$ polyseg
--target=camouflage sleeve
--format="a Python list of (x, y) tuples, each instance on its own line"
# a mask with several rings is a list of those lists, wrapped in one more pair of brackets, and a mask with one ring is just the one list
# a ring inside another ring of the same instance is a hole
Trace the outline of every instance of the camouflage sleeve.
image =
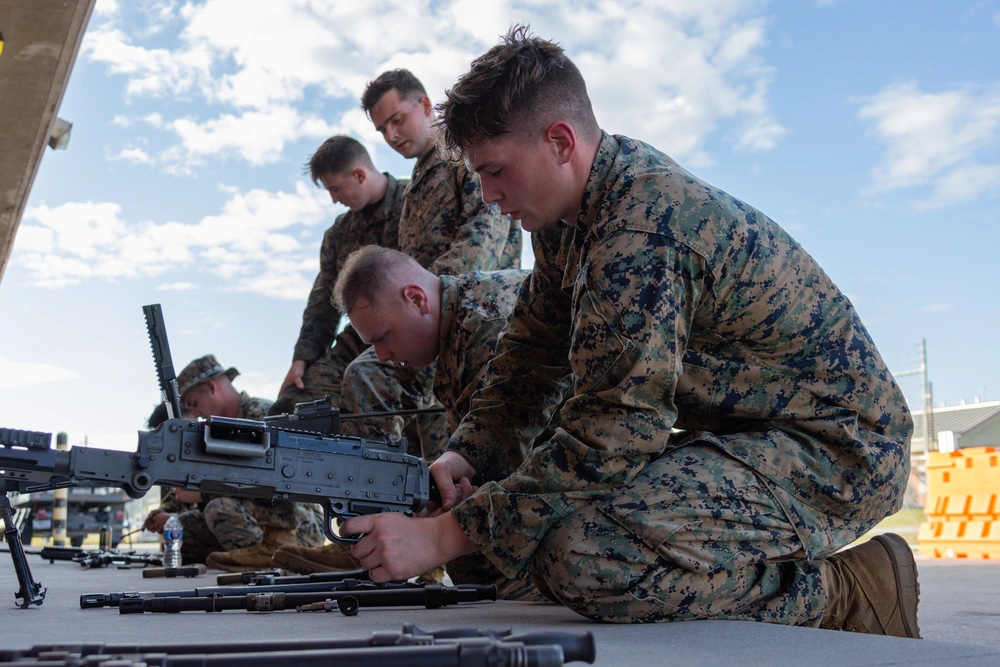
[[(706, 271), (703, 259), (662, 235), (625, 231), (609, 235), (590, 251), (573, 288), (574, 313), (569, 354), (574, 382), (573, 392), (560, 410), (561, 425), (551, 439), (534, 447), (525, 462), (505, 480), (484, 485), (470, 499), (452, 511), (471, 539), (507, 576), (514, 577), (523, 570), (545, 533), (559, 518), (629, 482), (651, 458), (663, 452), (676, 412), (672, 399), (695, 310), (701, 297)], [(518, 337), (517, 347), (506, 344), (504, 353), (522, 358), (543, 354), (530, 339)], [(544, 305), (530, 304), (531, 313), (538, 323), (547, 321)]]
[(562, 400), (566, 377), (569, 373), (568, 352), (569, 330), (568, 324), (569, 300), (561, 289), (562, 269), (556, 255), (564, 230), (554, 228), (548, 231), (531, 234), (531, 239), (537, 260), (530, 277), (522, 286), (506, 329), (499, 335), (496, 345), (496, 355), (488, 364), (484, 388), (473, 394), (469, 412), (462, 420), (447, 448), (458, 452), (487, 479), (496, 479), (495, 472), (515, 470), (523, 460), (522, 448), (533, 434), (541, 433), (554, 409)]
[(332, 227), (325, 233), (320, 253), (320, 270), (315, 280), (304, 311), (300, 333), (294, 349), (293, 360), (301, 360), (311, 363), (320, 357), (332, 345), (342, 314), (332, 305), (331, 298), (332, 289), (337, 277), (335, 231), (344, 216), (340, 216)]
[(462, 164), (454, 168), (460, 212), (453, 238), (449, 239), (442, 254), (438, 256), (427, 269), (436, 275), (458, 275), (470, 273), (477, 270), (490, 271), (499, 269), (509, 233), (511, 222), (509, 216), (501, 215), (498, 206), (483, 202), (479, 178)]

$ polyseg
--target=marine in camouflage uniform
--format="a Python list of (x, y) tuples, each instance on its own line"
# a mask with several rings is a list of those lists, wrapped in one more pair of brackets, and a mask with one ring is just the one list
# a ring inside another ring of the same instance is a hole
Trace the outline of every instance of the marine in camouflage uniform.
[[(476, 271), (488, 271), (519, 268), (522, 245), (521, 224), (501, 214), (497, 205), (484, 203), (478, 177), (463, 164), (455, 164), (445, 161), (434, 147), (418, 159), (405, 192), (399, 228), (399, 250), (415, 259), (420, 265), (439, 276), (467, 274)], [(393, 373), (370, 378), (376, 390), (386, 396), (402, 391), (423, 408), (435, 405), (432, 387), (433, 369), (412, 370), (400, 369)], [(408, 428), (408, 435), (420, 441), (424, 459), (433, 460), (443, 451), (453, 428), (437, 415), (425, 415), (412, 420)], [(369, 350), (362, 355), (369, 368), (378, 363), (373, 353)]]
[[(900, 508), (910, 464), (911, 419), (902, 394), (850, 302), (816, 263), (782, 228), (752, 207), (690, 175), (668, 157), (639, 141), (603, 133), (576, 222), (532, 234), (536, 262), (529, 288), (521, 296), (489, 369), (490, 379), (448, 446), (479, 470), (521, 465), (504, 481), (490, 481), (451, 511), (470, 539), (509, 578), (528, 573), (559, 602), (590, 618), (621, 623), (713, 618), (818, 625), (830, 598), (822, 580), (827, 557)], [(559, 412), (560, 425), (551, 439), (536, 442), (524, 460), (515, 434), (536, 420), (540, 398), (553, 395), (566, 371), (572, 372), (573, 388)]]
[(519, 268), (522, 245), (520, 223), (502, 214), (496, 204), (484, 204), (478, 177), (463, 164), (452, 164), (441, 157), (435, 147), (417, 160), (405, 192), (399, 227), (399, 250), (412, 257), (425, 268), (437, 275), (460, 275), (479, 270), (487, 271)]
[[(195, 507), (185, 506), (172, 497), (160, 506), (162, 511), (177, 513), (185, 532), (181, 556), (187, 562), (205, 562), (209, 553), (250, 547), (261, 542), (265, 528), (294, 531), (297, 543), (306, 546), (320, 546), (324, 540), (322, 510), (318, 505), (281, 502), (275, 506), (268, 500), (228, 497), (202, 494), (202, 502)], [(225, 371), (214, 355), (207, 355), (193, 361), (178, 375), (177, 382), (182, 401), (189, 392), (206, 381), (224, 376), (230, 381), (239, 374), (235, 367)], [(262, 421), (271, 406), (271, 401), (252, 397), (245, 392), (240, 392), (235, 418)]]
[[(494, 353), (498, 338), (505, 327), (522, 285), (531, 272), (526, 270), (479, 272), (458, 276), (440, 276), (441, 286), (439, 345), (431, 381), (434, 396), (445, 408), (449, 426), (452, 431), (471, 408), (472, 395), (485, 385), (487, 363)], [(346, 412), (390, 411), (423, 408), (428, 406), (417, 388), (408, 386), (401, 380), (397, 386), (375, 385), (372, 378), (389, 379), (398, 378), (397, 367), (380, 364), (374, 356), (364, 355), (350, 364), (345, 374), (341, 408)], [(448, 562), (446, 570), (454, 583), (497, 583), (503, 599), (538, 599), (534, 584), (524, 576), (519, 580), (509, 580), (480, 554), (471, 554)], [(344, 422), (345, 429), (383, 439), (399, 438), (399, 425), (383, 418)], [(537, 406), (541, 418), (520, 436), (525, 448), (547, 423), (558, 403)], [(502, 480), (512, 469), (480, 470), (485, 479)]]
[(357, 212), (349, 211), (339, 216), (334, 223), (325, 233), (320, 252), (320, 270), (315, 280), (304, 311), (299, 337), (294, 348), (293, 359), (306, 362), (307, 367), (302, 379), (305, 389), (299, 389), (293, 384), (281, 393), (270, 409), (270, 414), (291, 413), (296, 403), (319, 399), (329, 395), (334, 406), (338, 404), (341, 388), (341, 381), (348, 364), (367, 348), (349, 324), (337, 335), (341, 314), (330, 302), (331, 290), (349, 254), (360, 247), (371, 244), (392, 248), (399, 248), (399, 221), (408, 180), (398, 180), (386, 172), (388, 184), (384, 199)]

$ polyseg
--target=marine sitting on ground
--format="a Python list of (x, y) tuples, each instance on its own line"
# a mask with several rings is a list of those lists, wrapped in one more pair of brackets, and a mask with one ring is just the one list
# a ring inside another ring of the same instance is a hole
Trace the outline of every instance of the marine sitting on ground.
[[(322, 510), (316, 505), (297, 504), (285, 501), (275, 505), (269, 500), (226, 497), (176, 489), (161, 507), (151, 512), (144, 524), (148, 529), (160, 532), (170, 513), (177, 513), (183, 527), (182, 559), (184, 563), (206, 563), (207, 567), (229, 571), (243, 571), (271, 567), (271, 555), (281, 546), (320, 546), (324, 540)], [(194, 418), (207, 418), (211, 416), (263, 420), (271, 401), (251, 397), (245, 392), (237, 391), (231, 381), (240, 373), (233, 367), (225, 369), (212, 354), (193, 360), (178, 376), (177, 382), (183, 410)]]
[[(480, 552), (512, 580), (529, 575), (546, 596), (594, 620), (635, 623), (708, 619), (737, 619), (917, 637), (918, 584), (912, 550), (898, 535), (884, 535), (837, 553), (901, 507), (909, 470), (913, 422), (900, 390), (850, 301), (796, 240), (762, 212), (695, 177), (663, 153), (637, 140), (605, 132), (598, 126), (582, 75), (559, 46), (518, 27), (479, 59), (449, 92), (440, 114), (446, 145), (481, 177), (484, 199), (519, 217), (532, 236), (535, 264), (488, 369), (488, 380), (432, 470), (447, 511), (427, 518), (385, 514), (354, 517), (340, 527), (344, 534), (366, 534), (351, 550), (375, 581), (401, 580), (462, 555)], [(519, 433), (541, 419), (536, 408), (553, 400), (567, 372), (573, 376), (554, 435), (522, 454)], [(521, 461), (504, 480), (468, 485), (498, 460)]]

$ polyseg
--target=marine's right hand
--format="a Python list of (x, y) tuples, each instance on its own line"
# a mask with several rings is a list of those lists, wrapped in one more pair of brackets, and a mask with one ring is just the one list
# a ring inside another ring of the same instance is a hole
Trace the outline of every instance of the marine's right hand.
[(293, 384), (299, 389), (304, 389), (304, 384), (302, 380), (306, 367), (306, 362), (302, 360), (294, 360), (279, 390), (279, 394), (283, 392)]
[(165, 524), (169, 517), (170, 514), (158, 508), (153, 510), (152, 510), (145, 520), (143, 526), (144, 529), (152, 532), (161, 533)]
[(475, 477), (476, 471), (472, 465), (458, 453), (453, 451), (446, 451), (429, 467), (430, 471), (438, 488), (442, 500), (441, 509), (447, 512), (475, 492), (476, 487), (472, 486), (470, 480)]

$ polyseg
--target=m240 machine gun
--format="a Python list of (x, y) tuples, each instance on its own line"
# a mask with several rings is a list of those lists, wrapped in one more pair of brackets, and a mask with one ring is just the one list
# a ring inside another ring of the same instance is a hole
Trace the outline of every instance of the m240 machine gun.
[(0, 509), (21, 589), (15, 596), (21, 608), (42, 603), (46, 590), (32, 579), (18, 534), (13, 525), (7, 491), (29, 492), (70, 486), (89, 481), (120, 487), (132, 498), (140, 498), (156, 484), (216, 494), (282, 501), (318, 503), (324, 508), (326, 537), (338, 542), (356, 542), (360, 536), (342, 538), (333, 531), (334, 522), (360, 515), (391, 511), (407, 513), (421, 512), (431, 498), (432, 486), (426, 461), (407, 453), (406, 440), (383, 442), (339, 435), (338, 411), (322, 401), (297, 406), (294, 414), (269, 417), (263, 422), (212, 416), (206, 422), (181, 419), (176, 382), (160, 305), (143, 307), (162, 395), (172, 417), (152, 431), (139, 431), (137, 449), (132, 453), (77, 446), (64, 451), (52, 450), (50, 433), (0, 428)]

